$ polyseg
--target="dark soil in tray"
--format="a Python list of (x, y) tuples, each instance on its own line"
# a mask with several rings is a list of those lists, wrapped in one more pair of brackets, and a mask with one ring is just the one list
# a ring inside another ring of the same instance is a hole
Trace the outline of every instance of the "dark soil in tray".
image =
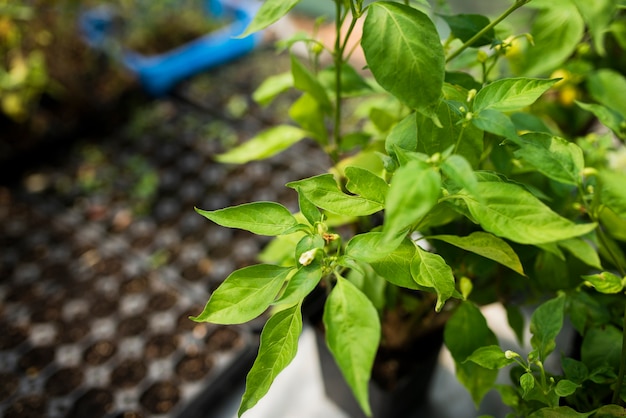
[[(248, 327), (221, 327), (193, 322), (188, 317), (199, 314), (211, 293), (233, 269), (252, 264), (269, 238), (219, 227), (194, 212), (194, 206), (209, 210), (251, 201), (276, 200), (295, 212), (298, 207), (294, 191), (270, 180), (272, 173), (281, 173), (288, 182), (321, 172), (328, 164), (326, 157), (307, 141), (271, 159), (240, 166), (217, 164), (212, 157), (286, 118), (285, 104), (280, 99), (268, 108), (260, 108), (250, 100), (251, 93), (266, 75), (288, 67), (288, 59), (267, 49), (185, 83), (178, 88), (175, 96), (149, 101), (129, 115), (127, 123), (105, 129), (113, 134), (87, 136), (60, 142), (54, 160), (40, 154), (38, 162), (19, 174), (15, 182), (0, 187), (0, 400), (0, 416), (25, 418), (100, 417), (108, 418), (208, 416), (205, 410), (188, 410), (213, 404), (223, 398), (233, 384), (241, 384), (255, 354), (258, 336)], [(200, 403), (193, 400), (199, 394), (213, 401)]]

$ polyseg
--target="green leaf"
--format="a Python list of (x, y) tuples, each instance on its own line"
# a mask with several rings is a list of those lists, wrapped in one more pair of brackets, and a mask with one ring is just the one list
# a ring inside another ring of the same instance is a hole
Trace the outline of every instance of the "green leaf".
[(253, 138), (238, 146), (226, 152), (215, 157), (216, 160), (223, 163), (242, 164), (252, 161), (265, 159), (274, 156), (298, 142), (307, 136), (305, 131), (296, 127), (288, 125), (279, 125), (262, 132)]
[(566, 397), (572, 395), (581, 385), (578, 384), (566, 379), (563, 379), (558, 382), (555, 388), (556, 394), (561, 397)]
[(275, 298), (289, 274), (295, 269), (291, 267), (283, 267), (263, 264), (245, 267), (230, 274), (218, 288), (214, 291), (201, 314), (190, 319), (199, 322), (209, 322), (219, 324), (235, 324), (247, 322), (255, 318), (261, 314), (273, 303)]
[(379, 203), (384, 206), (386, 195), (389, 189), (389, 187), (383, 179), (370, 171), (362, 168), (350, 166), (345, 168), (344, 172), (347, 179), (346, 189), (352, 193)]
[(487, 369), (496, 370), (500, 369), (514, 362), (514, 360), (507, 358), (505, 354), (498, 345), (490, 345), (488, 346), (480, 347), (471, 354), (465, 361), (471, 361)]
[(498, 374), (498, 370), (489, 370), (475, 363), (464, 361), (469, 357), (479, 348), (492, 345), (497, 345), (498, 341), (494, 333), (490, 330), (484, 317), (478, 308), (472, 302), (461, 302), (446, 324), (444, 334), (444, 341), (456, 363), (458, 379), (468, 390), (472, 396), (474, 403), (478, 405), (486, 393), (493, 388)]
[(573, 0), (574, 5), (575, 4), (589, 29), (595, 48), (600, 55), (605, 55), (604, 36), (609, 30), (610, 25), (614, 17), (617, 6), (615, 0), (595, 0), (591, 2), (584, 0)]
[(618, 405), (604, 405), (597, 410), (593, 418), (605, 418), (622, 417), (626, 416), (626, 408), (622, 406)]
[(443, 84), (445, 60), (443, 48), (435, 26), (428, 16), (414, 8), (397, 3), (382, 1), (370, 4), (364, 25), (361, 43), (369, 67), (379, 84), (410, 107), (429, 114), (439, 100)]
[(265, 79), (257, 89), (253, 92), (252, 97), (258, 104), (265, 106), (269, 104), (280, 94), (292, 87), (293, 87), (293, 77), (290, 71), (279, 74), (270, 76)]
[(322, 222), (322, 215), (318, 208), (303, 195), (298, 193), (298, 201), (301, 213), (312, 226), (317, 222)]
[(286, 184), (295, 190), (316, 206), (333, 213), (346, 216), (367, 216), (383, 209), (383, 205), (379, 202), (362, 197), (349, 195), (340, 190), (332, 174), (321, 175)]
[(440, 255), (428, 252), (417, 246), (417, 251), (411, 263), (411, 272), (414, 279), (419, 286), (430, 289), (434, 289), (437, 294), (437, 302), (435, 310), (439, 313), (447, 300), (454, 294), (455, 288), (455, 279), (451, 268)]
[(530, 414), (527, 418), (585, 418), (590, 416), (594, 412), (584, 413), (580, 413), (571, 408), (572, 407), (563, 406), (561, 407), (551, 407), (543, 408)]
[(452, 235), (443, 235), (429, 236), (428, 239), (433, 239), (443, 241), (460, 248), (474, 253), (497, 262), (524, 276), (523, 267), (519, 258), (513, 249), (503, 240), (489, 233), (478, 231), (465, 237), (461, 237)]
[(622, 218), (626, 218), (626, 187), (623, 186), (626, 184), (626, 175), (616, 171), (603, 170), (598, 173), (598, 176), (601, 182), (600, 196), (603, 204), (609, 207), (616, 214)]
[(300, 0), (265, 0), (253, 19), (243, 33), (238, 37), (244, 37), (263, 29), (276, 22), (288, 13)]
[(319, 144), (326, 144), (328, 140), (328, 131), (326, 126), (324, 113), (318, 102), (309, 94), (305, 93), (299, 99), (295, 101), (289, 109), (289, 116), (315, 139)]
[(287, 208), (275, 202), (254, 202), (212, 211), (208, 211), (196, 208), (196, 212), (210, 220), (222, 226), (230, 228), (236, 228), (246, 230), (258, 235), (275, 236), (291, 232), (299, 224), (295, 217), (291, 214)]
[(563, 326), (565, 303), (565, 296), (559, 296), (540, 305), (533, 313), (530, 324), (530, 331), (532, 335), (531, 340), (531, 345), (538, 353), (541, 361), (545, 361), (546, 357), (553, 351), (556, 345), (555, 339), (561, 330)]
[(567, 357), (562, 357), (561, 361), (561, 365), (565, 375), (567, 379), (575, 383), (583, 383), (589, 376), (589, 370), (585, 364), (577, 360)]
[(484, 131), (500, 136), (516, 141), (518, 140), (517, 131), (510, 117), (501, 112), (494, 109), (484, 109), (476, 116), (471, 119), (474, 126)]
[[(341, 95), (343, 98), (356, 97), (373, 92), (372, 88), (362, 76), (350, 65), (344, 62), (341, 68)], [(320, 71), (319, 76), (320, 83), (329, 91), (335, 92), (336, 78), (335, 66), (330, 66)]]
[(437, 203), (441, 190), (441, 175), (431, 168), (424, 168), (418, 161), (411, 161), (395, 171), (386, 200), (386, 217), (384, 222), (383, 231), (386, 237), (391, 237), (410, 226), (418, 223)]
[(591, 243), (580, 238), (572, 238), (567, 240), (559, 241), (558, 245), (566, 250), (575, 257), (589, 266), (599, 270), (602, 270), (601, 262), (597, 251)]
[(374, 361), (380, 340), (381, 334), (380, 322), (377, 311), (369, 299), (351, 283), (346, 279), (339, 277), (336, 284), (330, 294), (324, 308), (323, 320), (326, 331), (326, 340), (330, 350), (360, 406), (367, 415), (371, 415), (369, 401), (368, 386)]
[(391, 156), (395, 156), (395, 148), (397, 147), (404, 150), (413, 152), (416, 151), (417, 143), (417, 135), (416, 114), (411, 113), (394, 126), (387, 137), (385, 143), (385, 151)]
[(527, 133), (514, 142), (521, 147), (515, 151), (515, 156), (533, 165), (539, 172), (556, 181), (576, 186), (580, 183), (582, 178), (581, 174), (584, 167), (584, 159), (582, 149), (577, 145), (564, 139), (554, 136), (542, 133)]
[(478, 194), (483, 197), (480, 202), (462, 191), (458, 194), (465, 202), (473, 218), (477, 220), (486, 231), (498, 236), (523, 244), (540, 244), (567, 239), (585, 234), (595, 229), (596, 224), (575, 224), (567, 219), (560, 216), (519, 185), (491, 178), (478, 183)]
[(526, 397), (533, 389), (535, 385), (535, 381), (534, 377), (531, 373), (527, 372), (520, 376), (520, 387), (522, 388), (523, 392), (523, 397)]
[(282, 295), (275, 303), (277, 305), (291, 305), (299, 303), (315, 288), (322, 278), (322, 267), (320, 262), (316, 261), (306, 266), (301, 266), (295, 274), (290, 278)]
[(455, 154), (450, 156), (443, 161), (441, 168), (444, 174), (457, 185), (461, 188), (464, 188), (479, 199), (481, 197), (476, 194), (477, 190), (476, 191), (477, 180), (474, 172), (469, 162), (464, 157)]
[(509, 325), (514, 332), (518, 342), (522, 347), (524, 345), (525, 329), (525, 320), (524, 316), (519, 307), (508, 304), (505, 307), (507, 315), (507, 320)]
[(589, 76), (587, 82), (587, 86), (593, 99), (605, 106), (618, 112), (622, 118), (626, 118), (626, 77), (618, 72), (610, 69), (599, 69)]
[[(484, 28), (490, 24), (490, 20), (486, 16), (475, 14), (460, 14), (456, 15), (438, 15), (443, 19), (444, 19), (450, 28), (453, 35), (465, 43), (469, 40)], [(492, 28), (472, 44), (472, 47), (478, 47), (491, 44), (495, 38), (495, 30)]]
[[(360, 234), (351, 239), (346, 248), (346, 253), (358, 260), (368, 262), (375, 272), (389, 282), (398, 286), (411, 289), (419, 289), (411, 273), (411, 262), (416, 252), (416, 248), (414, 243), (403, 235), (397, 236), (402, 239), (398, 245), (395, 240), (388, 243), (382, 241), (382, 233), (374, 232), (364, 234)], [(388, 252), (387, 248), (392, 248), (395, 246), (394, 250)]]
[(332, 107), (332, 105), (325, 89), (315, 76), (301, 63), (299, 59), (292, 54), (291, 57), (291, 66), (294, 83), (294, 87), (308, 93), (319, 103), (320, 107), (326, 111), (329, 111)]
[(577, 9), (570, 1), (559, 3), (559, 7), (552, 7), (541, 10), (534, 23), (531, 31), (534, 41), (534, 46), (529, 46), (523, 64), (522, 73), (530, 75), (548, 74), (564, 63), (573, 53), (584, 34), (584, 22)]
[(559, 80), (550, 80), (527, 78), (510, 78), (497, 80), (481, 89), (476, 95), (473, 102), (473, 112), (479, 112), (486, 109), (491, 109), (503, 112), (510, 112), (520, 110), (532, 104), (544, 93)]
[(616, 111), (603, 105), (578, 102), (577, 100), (577, 105), (583, 109), (588, 111), (598, 118), (600, 122), (613, 131), (616, 135), (622, 139), (626, 139), (626, 119)]
[(261, 398), (265, 396), (277, 375), (292, 361), (296, 354), (298, 346), (298, 340), (302, 330), (302, 320), (299, 303), (289, 308), (280, 311), (271, 316), (266, 323), (261, 334), (259, 351), (254, 363), (246, 378), (246, 389), (238, 413), (239, 418), (246, 411), (252, 408)]
[(598, 292), (606, 294), (614, 294), (622, 292), (624, 289), (623, 279), (610, 272), (602, 272), (597, 274), (581, 276), (586, 280), (586, 284), (594, 287)]

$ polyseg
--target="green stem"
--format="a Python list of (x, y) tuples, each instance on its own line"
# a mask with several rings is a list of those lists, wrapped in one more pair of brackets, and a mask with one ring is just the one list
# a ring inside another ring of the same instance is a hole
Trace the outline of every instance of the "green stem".
[(448, 62), (455, 58), (459, 55), (466, 49), (472, 45), (484, 35), (496, 26), (505, 19), (516, 10), (532, 0), (516, 0), (516, 2), (511, 6), (501, 15), (481, 30), (466, 42), (446, 59), (446, 62)]
[(618, 376), (613, 395), (612, 404), (622, 404), (620, 395), (623, 385), (626, 372), (626, 307), (624, 311), (622, 337), (622, 343), (620, 361), (620, 366)]
[(341, 0), (335, 0), (336, 11), (335, 28), (336, 34), (333, 58), (335, 66), (335, 106), (333, 130), (333, 134), (331, 139), (330, 150), (329, 154), (335, 163), (338, 159), (338, 147), (340, 142), (341, 128), (341, 119), (342, 115), (341, 108), (341, 85), (342, 81), (341, 74), (341, 70), (343, 57), (341, 33), (341, 29), (344, 19), (342, 15)]

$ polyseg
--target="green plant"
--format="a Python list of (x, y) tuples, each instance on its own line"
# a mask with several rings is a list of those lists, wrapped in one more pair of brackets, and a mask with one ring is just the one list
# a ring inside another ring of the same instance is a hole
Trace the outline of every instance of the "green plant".
[[(217, 158), (224, 163), (241, 163), (270, 156), (307, 137), (315, 139), (335, 162), (330, 172), (286, 184), (298, 193), (300, 212), (294, 215), (277, 202), (256, 202), (213, 211), (196, 210), (202, 215), (223, 226), (278, 237), (265, 253), (263, 263), (234, 271), (214, 293), (195, 320), (226, 324), (247, 322), (271, 308), (272, 314), (263, 329), (258, 357), (250, 372), (239, 414), (251, 408), (266, 393), (274, 378), (293, 359), (302, 325), (301, 308), (310, 292), (319, 286), (327, 292), (323, 320), (327, 344), (365, 413), (369, 414), (368, 383), (378, 347), (386, 343), (380, 329), (389, 312), (398, 312), (418, 330), (446, 323), (445, 342), (456, 362), (458, 379), (467, 387), (477, 405), (493, 387), (499, 368), (516, 362), (523, 371), (510, 388), (498, 387), (505, 401), (525, 416), (604, 416), (622, 408), (626, 348), (615, 337), (626, 335), (618, 311), (624, 316), (623, 290), (626, 262), (623, 251), (626, 234), (626, 192), (620, 186), (626, 179), (624, 169), (608, 166), (608, 154), (623, 152), (623, 143), (607, 140), (612, 134), (567, 138), (545, 114), (532, 112), (532, 106), (560, 80), (537, 77), (553, 71), (568, 57), (544, 47), (544, 37), (499, 28), (498, 24), (531, 0), (518, 0), (494, 20), (478, 15), (444, 15), (452, 35), (443, 43), (424, 2), (336, 0), (336, 41), (329, 51), (333, 64), (323, 67), (324, 44), (301, 35), (285, 43), (305, 42), (310, 54), (304, 61), (292, 56), (292, 72), (272, 77), (259, 88), (254, 97), (263, 104), (292, 86), (302, 93), (288, 112), (296, 125), (278, 125)], [(572, 361), (564, 368), (567, 379), (548, 375), (543, 367), (567, 312), (588, 346), (614, 342), (619, 364), (609, 364), (613, 374), (608, 373), (599, 351), (582, 350), (589, 374), (572, 378)], [(496, 302), (506, 305), (510, 325), (522, 340), (524, 321), (519, 307), (547, 300), (534, 311), (531, 323), (533, 352), (525, 360), (518, 354), (501, 351), (478, 306)], [(618, 72), (595, 83), (594, 103), (581, 104), (621, 137), (626, 91)], [(266, 1), (246, 33), (264, 28), (285, 15), (298, 1)], [(364, 26), (360, 41), (372, 78), (366, 78), (349, 64), (349, 40), (361, 18)], [(539, 56), (522, 76), (514, 77), (517, 40), (534, 38)], [(561, 0), (552, 5), (536, 0), (538, 6), (581, 15), (579, 1)], [(587, 404), (576, 400), (589, 380), (600, 386)], [(620, 9), (599, 10), (596, 17), (610, 23)], [(346, 124), (346, 106), (355, 106), (362, 118)], [(583, 415), (566, 415), (570, 409), (557, 409), (562, 397)], [(615, 293), (615, 311), (604, 302), (602, 293)], [(535, 31), (548, 30), (553, 23), (546, 16)], [(608, 323), (613, 327), (610, 336), (591, 330), (606, 329)], [(600, 293), (586, 289), (590, 282)]]

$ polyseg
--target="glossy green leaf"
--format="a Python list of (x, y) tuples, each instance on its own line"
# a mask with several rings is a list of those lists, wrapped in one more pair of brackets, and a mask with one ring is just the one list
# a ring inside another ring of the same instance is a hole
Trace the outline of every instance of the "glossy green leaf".
[(531, 345), (538, 353), (541, 361), (545, 361), (548, 355), (553, 351), (556, 346), (555, 340), (563, 326), (565, 303), (565, 296), (559, 296), (541, 304), (533, 313), (530, 324), (530, 331), (532, 335), (531, 340)]
[(464, 188), (479, 199), (481, 198), (477, 194), (477, 179), (470, 163), (463, 157), (455, 154), (450, 156), (443, 161), (441, 165), (441, 169), (446, 176), (456, 184), (460, 188)]
[(418, 285), (428, 289), (434, 289), (437, 294), (437, 301), (435, 309), (438, 313), (442, 309), (446, 301), (454, 294), (455, 288), (455, 279), (451, 268), (440, 255), (428, 252), (417, 246), (417, 250), (411, 264), (411, 272), (414, 279)]
[(585, 418), (590, 416), (594, 412), (582, 413), (577, 412), (570, 407), (566, 406), (562, 406), (560, 407), (549, 407), (540, 409), (530, 414), (527, 418)]
[(332, 108), (332, 105), (325, 89), (313, 73), (308, 70), (300, 61), (297, 57), (291, 54), (291, 66), (294, 83), (294, 87), (311, 95), (319, 104), (321, 108), (328, 111)]
[(587, 284), (594, 287), (598, 292), (606, 294), (614, 294), (622, 292), (624, 289), (624, 284), (622, 279), (616, 275), (610, 272), (605, 271), (597, 274), (589, 275), (582, 276), (585, 280)]
[(481, 347), (474, 351), (465, 361), (471, 361), (487, 369), (496, 370), (500, 369), (514, 362), (514, 359), (509, 359), (498, 345), (490, 345)]
[(582, 149), (577, 145), (559, 137), (541, 133), (529, 133), (522, 136), (514, 142), (521, 147), (515, 151), (515, 156), (531, 164), (540, 172), (552, 179), (566, 184), (577, 185), (581, 182), (582, 177), (581, 173), (584, 168), (584, 159)]
[(431, 168), (424, 168), (418, 161), (412, 161), (396, 170), (392, 180), (386, 200), (386, 217), (384, 222), (383, 231), (386, 237), (392, 237), (406, 228), (419, 222), (437, 203), (441, 190), (441, 175)]
[(509, 78), (495, 81), (481, 89), (476, 95), (473, 102), (473, 112), (479, 112), (486, 109), (491, 109), (503, 112), (510, 112), (520, 110), (532, 104), (544, 93), (559, 80), (551, 80), (527, 78)]
[(265, 0), (253, 19), (240, 37), (244, 37), (263, 29), (276, 22), (287, 14), (300, 0)]
[(380, 321), (376, 309), (368, 298), (351, 283), (346, 279), (339, 277), (325, 304), (323, 320), (326, 331), (326, 340), (329, 348), (350, 388), (362, 409), (367, 415), (371, 415), (369, 400), (368, 386), (381, 335)]
[(518, 137), (517, 131), (510, 117), (501, 112), (494, 109), (484, 109), (480, 113), (471, 119), (472, 123), (475, 127), (487, 132), (512, 140), (517, 141)]
[(613, 171), (603, 170), (598, 173), (601, 184), (600, 194), (603, 204), (607, 206), (616, 214), (622, 218), (626, 218), (626, 174), (624, 174), (614, 170)]
[(559, 241), (558, 245), (566, 250), (575, 257), (589, 266), (599, 270), (602, 270), (601, 262), (597, 251), (591, 243), (581, 238), (572, 238), (567, 240)]
[(253, 93), (252, 98), (258, 103), (263, 106), (270, 104), (277, 96), (292, 87), (293, 87), (293, 77), (290, 71), (267, 77)]
[(461, 237), (452, 235), (441, 235), (429, 236), (428, 239), (433, 239), (443, 241), (455, 246), (482, 256), (495, 261), (524, 276), (523, 266), (518, 256), (508, 243), (501, 239), (489, 233), (478, 231), (465, 237)]
[(379, 202), (362, 197), (349, 195), (340, 190), (336, 181), (332, 174), (325, 174), (294, 182), (288, 183), (287, 186), (294, 189), (317, 207), (339, 215), (350, 216), (364, 216), (372, 214), (383, 209), (383, 205)]
[(252, 408), (261, 398), (265, 396), (277, 375), (292, 361), (296, 354), (298, 346), (298, 340), (302, 330), (302, 320), (299, 304), (280, 311), (270, 317), (266, 323), (261, 334), (259, 351), (256, 359), (246, 378), (246, 389), (237, 415), (240, 416), (246, 411)]
[(556, 394), (561, 397), (566, 397), (572, 395), (580, 386), (580, 385), (569, 380), (563, 379), (558, 382), (555, 388)]
[(589, 76), (587, 82), (587, 87), (593, 99), (603, 105), (618, 112), (624, 118), (626, 118), (626, 77), (619, 72), (609, 69), (599, 69)]
[(260, 133), (256, 136), (242, 144), (226, 152), (215, 157), (216, 160), (223, 163), (242, 164), (252, 161), (265, 159), (273, 156), (283, 151), (308, 136), (305, 131), (294, 126), (288, 125), (278, 125)]
[(196, 212), (210, 220), (224, 227), (241, 229), (249, 231), (258, 235), (275, 236), (293, 231), (298, 224), (296, 218), (283, 205), (273, 202), (254, 202), (212, 211), (208, 211), (196, 208)]
[(274, 301), (288, 275), (293, 271), (293, 267), (285, 267), (263, 264), (259, 264), (237, 270), (230, 274), (218, 288), (213, 292), (202, 313), (190, 319), (199, 322), (209, 322), (219, 324), (235, 324), (247, 322), (262, 314)]
[(380, 85), (410, 107), (429, 114), (440, 99), (444, 76), (444, 53), (440, 38), (434, 25), (428, 16), (414, 8), (393, 2), (380, 1), (370, 5), (364, 24), (363, 33), (361, 42), (369, 68)]
[(346, 255), (363, 262), (369, 263), (380, 260), (388, 255), (399, 247), (405, 239), (407, 231), (398, 234), (392, 239), (385, 241), (384, 236), (381, 232), (369, 232), (356, 235), (349, 241), (346, 247)]
[(585, 234), (595, 229), (596, 224), (576, 224), (567, 219), (560, 216), (519, 185), (505, 182), (494, 179), (478, 182), (478, 193), (483, 197), (480, 202), (462, 191), (458, 194), (465, 202), (473, 218), (477, 220), (486, 231), (498, 236), (523, 244), (540, 244), (567, 239)]
[(474, 403), (478, 405), (486, 393), (493, 388), (498, 374), (498, 370), (489, 370), (475, 363), (464, 361), (469, 357), (479, 348), (492, 345), (497, 345), (498, 341), (494, 333), (490, 330), (484, 317), (478, 308), (472, 302), (462, 302), (454, 312), (446, 324), (444, 332), (444, 341), (456, 363), (458, 379), (468, 390), (472, 396)]
[(347, 179), (346, 189), (352, 193), (379, 203), (384, 206), (386, 196), (389, 189), (388, 184), (380, 177), (368, 170), (357, 167), (350, 166), (345, 168), (344, 172)]
[(622, 139), (626, 139), (626, 118), (614, 110), (603, 105), (588, 103), (577, 102), (577, 105), (583, 109), (588, 111), (598, 118), (600, 122), (613, 131), (616, 135)]
[[(462, 41), (467, 42), (490, 23), (490, 19), (485, 16), (476, 14), (460, 14), (456, 15), (438, 15), (443, 19), (444, 19), (450, 28), (453, 35)], [(495, 30), (492, 28), (473, 43), (471, 47), (478, 47), (491, 44), (495, 38)]]
[(291, 305), (301, 303), (306, 296), (315, 288), (322, 278), (322, 267), (320, 261), (315, 261), (311, 264), (306, 266), (301, 266), (295, 274), (290, 278), (282, 295), (275, 304), (280, 305)]
[(529, 75), (535, 75), (548, 74), (563, 64), (572, 54), (584, 34), (584, 22), (576, 7), (571, 1), (559, 3), (559, 7), (550, 7), (541, 10), (535, 20), (531, 31), (534, 41), (534, 45), (529, 45), (522, 68), (523, 73)]

